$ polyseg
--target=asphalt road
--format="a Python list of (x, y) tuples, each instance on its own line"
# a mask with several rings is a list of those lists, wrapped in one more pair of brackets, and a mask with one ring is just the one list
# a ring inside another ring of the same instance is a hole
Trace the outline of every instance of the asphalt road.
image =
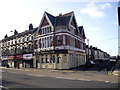
[(7, 70), (3, 70), (2, 73), (2, 87), (9, 88), (118, 88), (118, 83), (100, 82), (102, 81), (91, 81), (77, 80), (73, 80), (66, 78), (68, 79), (62, 78), (50, 77), (46, 76), (38, 75), (33, 74), (35, 75), (28, 73), (29, 74), (25, 73), (22, 73), (22, 71), (19, 71), (19, 73), (15, 71)]

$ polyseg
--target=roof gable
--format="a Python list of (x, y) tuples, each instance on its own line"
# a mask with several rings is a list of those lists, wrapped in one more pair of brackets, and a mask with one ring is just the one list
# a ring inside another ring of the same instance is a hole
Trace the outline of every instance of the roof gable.
[(62, 17), (57, 17), (56, 24), (55, 26), (68, 26), (70, 21), (70, 17), (72, 16), (60, 16)]
[(85, 35), (84, 28), (85, 27), (81, 26), (77, 28), (79, 29), (79, 35), (83, 37), (85, 40)]
[(73, 12), (72, 12), (65, 14), (61, 15), (60, 13), (60, 15), (56, 17), (56, 25), (54, 26), (69, 26), (69, 25)]
[(79, 32), (77, 24), (74, 13), (73, 14), (70, 21), (69, 25), (73, 26), (75, 29), (75, 34), (78, 35), (79, 35)]
[(48, 21), (47, 20), (45, 16), (41, 25), (41, 27), (48, 25), (49, 25)]
[(56, 17), (55, 17), (52, 15), (46, 12), (45, 12), (53, 26), (55, 25), (55, 23)]

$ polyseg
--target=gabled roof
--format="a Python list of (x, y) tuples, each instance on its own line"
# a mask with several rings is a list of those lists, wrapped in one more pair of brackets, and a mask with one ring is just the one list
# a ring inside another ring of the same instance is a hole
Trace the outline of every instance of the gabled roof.
[(45, 12), (47, 15), (53, 26), (55, 25), (55, 23), (56, 17), (55, 17), (52, 15), (46, 12)]
[(72, 15), (74, 12), (69, 12), (71, 13), (65, 13), (67, 14), (57, 16), (56, 25), (57, 26), (68, 26)]
[(36, 32), (38, 27), (34, 28), (32, 29), (34, 30), (27, 30), (22, 32), (15, 35), (13, 35), (4, 39), (0, 40), (4, 42), (5, 41), (15, 39), (16, 37), (20, 38), (19, 37), (30, 34), (31, 32), (31, 34), (35, 32), (35, 30)]
[(51, 22), (53, 26), (68, 26), (72, 15), (74, 13), (72, 12), (62, 15), (56, 16), (56, 17), (46, 12), (45, 12)]
[(78, 27), (79, 31), (79, 35), (83, 35), (84, 39), (85, 37), (84, 27), (82, 26), (80, 26)]
[(78, 28), (81, 35), (83, 28), (83, 26), (79, 26)]
[(55, 26), (68, 26), (70, 21), (71, 16), (63, 16), (61, 17), (57, 17), (56, 24)]

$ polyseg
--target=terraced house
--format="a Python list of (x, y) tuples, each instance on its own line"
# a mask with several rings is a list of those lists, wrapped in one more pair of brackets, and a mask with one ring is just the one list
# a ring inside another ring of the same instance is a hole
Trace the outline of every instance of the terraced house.
[(80, 66), (80, 65), (85, 64), (86, 60), (86, 56), (85, 49), (86, 48), (85, 39), (86, 38), (85, 35), (83, 26), (78, 27), (74, 13), (74, 12), (67, 13), (62, 15), (63, 14), (59, 14), (59, 16), (54, 16), (46, 12), (45, 12), (43, 16), (39, 26), (35, 34), (34, 41), (34, 65), (38, 68), (42, 68), (59, 69), (68, 69)]
[(13, 35), (9, 37), (6, 34), (5, 38), (0, 41), (1, 52), (2, 54), (1, 53), (2, 64), (4, 64), (6, 66), (7, 63), (10, 67), (23, 68), (32, 68), (33, 66), (33, 54), (34, 50), (33, 49), (33, 45), (34, 33), (37, 29), (38, 28), (33, 28), (32, 24), (29, 25), (29, 30), (23, 31), (25, 32), (18, 33), (16, 29), (14, 32), (14, 35)]

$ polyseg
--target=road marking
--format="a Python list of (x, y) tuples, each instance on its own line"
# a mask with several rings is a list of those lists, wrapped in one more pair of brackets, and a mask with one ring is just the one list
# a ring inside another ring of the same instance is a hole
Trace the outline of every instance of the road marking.
[(8, 90), (8, 88), (4, 86), (0, 86), (0, 88)]
[[(63, 79), (76, 80), (87, 81), (91, 82), (89, 81), (97, 81), (95, 80), (82, 79), (71, 78), (65, 77), (51, 77), (54, 78)], [(41, 75), (31, 74), (27, 74), (27, 75), (36, 76), (45, 77), (49, 77), (52, 78), (49, 76)], [(114, 82), (106, 81), (105, 80), (105, 84), (106, 83), (116, 83), (118, 82)], [(104, 82), (103, 80), (99, 82)]]
[(64, 79), (75, 80), (75, 78), (71, 78), (61, 77), (54, 77), (60, 79)]
[[(95, 81), (97, 80), (93, 80), (81, 79), (72, 78), (62, 77), (52, 77), (53, 78), (64, 79), (75, 80), (88, 81)], [(31, 74), (26, 74), (28, 75), (35, 76), (46, 77), (50, 77), (50, 76), (39, 75)], [(117, 83), (115, 82), (105, 81), (105, 83)], [(104, 82), (103, 80), (102, 82)]]
[(29, 70), (24, 70), (27, 71), (31, 71)]
[(18, 74), (20, 73), (18, 72), (8, 71), (9, 73)]
[(28, 74), (26, 75), (36, 76), (40, 76), (40, 77), (45, 75), (40, 75), (32, 74)]
[(80, 79), (72, 78), (60, 77), (56, 77), (54, 78), (65, 79), (73, 80), (77, 80), (88, 81), (92, 81), (92, 80)]
[(92, 80), (82, 79), (78, 79), (78, 80), (87, 81), (94, 81)]

